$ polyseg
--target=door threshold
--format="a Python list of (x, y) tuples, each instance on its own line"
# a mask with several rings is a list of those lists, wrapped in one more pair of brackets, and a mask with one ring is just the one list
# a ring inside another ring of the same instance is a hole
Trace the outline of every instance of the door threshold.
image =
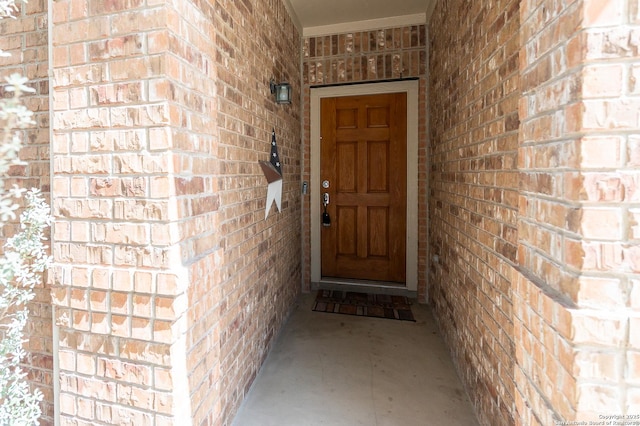
[(412, 291), (407, 289), (404, 283), (347, 279), (334, 278), (330, 277), (322, 277), (320, 281), (311, 283), (311, 290), (329, 290), (350, 291), (368, 293), (385, 294), (403, 296), (414, 299), (417, 298), (417, 291)]

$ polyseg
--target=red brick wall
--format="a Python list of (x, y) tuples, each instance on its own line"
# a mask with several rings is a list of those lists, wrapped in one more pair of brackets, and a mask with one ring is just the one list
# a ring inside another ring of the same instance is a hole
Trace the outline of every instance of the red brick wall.
[(554, 1), (524, 1), (521, 9), (522, 31), (522, 86), (519, 164), (522, 175), (519, 228), (519, 260), (530, 281), (522, 280), (519, 306), (515, 311), (516, 337), (525, 349), (518, 352), (516, 372), (519, 390), (517, 404), (525, 424), (547, 424), (554, 420), (598, 421), (600, 415), (637, 414), (640, 403), (639, 324), (638, 238), (636, 206), (638, 202), (637, 132), (640, 127), (640, 98), (636, 83), (640, 26), (637, 1), (600, 2), (584, 0), (559, 8)]
[[(309, 182), (311, 173), (310, 92), (312, 87), (320, 87), (333, 84), (364, 83), (405, 78), (419, 78), (419, 121), (418, 125), (419, 175), (418, 187), (419, 199), (418, 211), (420, 236), (419, 240), (418, 259), (420, 265), (426, 264), (427, 216), (426, 196), (427, 166), (426, 102), (427, 42), (426, 25), (408, 25), (403, 27), (374, 29), (373, 30), (305, 37), (303, 43), (304, 127), (303, 180)], [(311, 287), (311, 257), (310, 204), (309, 197), (305, 197), (303, 220), (305, 254), (304, 263), (304, 285), (307, 290)], [(419, 268), (418, 277), (418, 298), (425, 302), (427, 289), (425, 268)], [(316, 194), (311, 187), (309, 195)]]
[(304, 82), (312, 86), (328, 84), (362, 82), (407, 77), (418, 77), (426, 74), (426, 27), (422, 24), (397, 28), (388, 28), (328, 35), (305, 37), (303, 48), (304, 52), (303, 73)]
[[(638, 280), (636, 212), (638, 106), (635, 64), (638, 56), (638, 2), (574, 1), (567, 5), (542, 0), (517, 2), (440, 2), (431, 19), (430, 62), (431, 141), (430, 244), (439, 261), (431, 260), (430, 281), (434, 310), (483, 424), (549, 425), (561, 421), (598, 421), (600, 415), (620, 415), (636, 413), (640, 401), (638, 389)], [(443, 22), (446, 30), (432, 30)]]
[[(10, 53), (10, 57), (0, 58), (0, 74), (4, 82), (4, 77), (16, 72), (31, 79), (29, 85), (37, 91), (24, 97), (24, 103), (34, 114), (35, 126), (23, 132), (24, 147), (20, 153), (20, 158), (27, 164), (13, 168), (12, 173), (17, 183), (26, 188), (40, 188), (48, 201), (50, 188), (49, 165), (49, 96), (47, 34), (47, 12), (44, 0), (33, 0), (28, 3), (20, 6), (20, 11), (15, 14), (16, 19), (3, 19), (0, 23), (0, 48)], [(42, 422), (49, 423), (53, 422), (52, 331), (52, 318), (50, 302), (50, 290), (47, 285), (36, 289), (36, 298), (29, 304), (30, 320), (25, 331), (28, 340), (25, 348), (28, 353), (27, 365), (30, 369), (29, 376), (44, 395)], [(0, 240), (3, 244), (5, 237), (13, 234), (16, 230), (14, 226), (9, 226), (2, 231)]]
[(510, 424), (514, 417), (514, 354), (511, 280), (516, 259), (518, 192), (519, 179), (517, 170), (519, 77), (519, 0), (498, 2), (440, 1), (436, 7), (430, 21), (429, 97), (430, 107), (430, 180), (429, 219), (431, 260), (429, 264), (430, 300), (444, 336), (451, 349), (454, 361), (468, 389), (481, 421), (485, 424)]
[[(53, 2), (54, 165), (53, 205), (56, 218), (54, 241), (56, 287), (54, 297), (56, 325), (59, 329), (60, 409), (62, 425), (89, 420), (109, 423), (166, 424), (189, 418), (195, 424), (223, 424), (231, 420), (285, 318), (300, 286), (299, 182), (300, 130), (297, 104), (276, 106), (269, 91), (269, 79), (289, 80), (299, 94), (299, 37), (281, 2), (187, 2), (147, 4), (136, 0), (92, 3), (85, 7), (74, 1)], [(276, 129), (284, 173), (283, 211), (263, 219), (267, 185), (257, 161), (269, 158), (271, 127)]]
[[(301, 170), (300, 79), (300, 36), (288, 14), (283, 2), (270, 0), (253, 2), (230, 1), (221, 3), (215, 14), (215, 58), (216, 86), (218, 178), (215, 182), (220, 199), (217, 227), (220, 261), (218, 286), (215, 290), (216, 311), (210, 318), (218, 322), (215, 350), (218, 354), (217, 366), (202, 378), (213, 381), (202, 390), (219, 389), (219, 396), (209, 416), (212, 424), (221, 424), (222, 419), (231, 419), (249, 388), (281, 327), (301, 287), (301, 197), (300, 176)], [(257, 161), (269, 159), (272, 128), (275, 128), (278, 151), (283, 173), (282, 211), (278, 213), (275, 203), (271, 206), (269, 216), (264, 220), (267, 182)], [(277, 82), (288, 81), (292, 87), (292, 105), (275, 104), (268, 88), (271, 78)]]
[[(159, 96), (171, 99), (171, 129), (168, 149), (172, 152), (174, 185), (171, 190), (177, 197), (177, 212), (180, 219), (177, 228), (182, 263), (188, 269), (174, 282), (179, 298), (166, 301), (166, 308), (182, 304), (186, 309), (185, 315), (173, 324), (166, 323), (166, 332), (170, 336), (172, 331), (181, 338), (179, 330), (186, 330), (184, 360), (181, 353), (171, 373), (176, 406), (185, 410), (182, 416), (190, 416), (194, 424), (202, 424), (208, 417), (211, 425), (220, 420), (220, 399), (225, 395), (218, 382), (221, 369), (219, 343), (222, 325), (219, 319), (223, 293), (219, 290), (222, 264), (220, 213), (221, 199), (218, 182), (220, 171), (219, 161), (218, 100), (219, 91), (216, 86), (216, 57), (217, 53), (216, 18), (214, 7), (206, 2), (178, 2), (167, 7), (167, 36), (158, 37), (158, 47), (167, 50), (167, 82)], [(187, 385), (183, 395), (179, 395), (180, 387)]]

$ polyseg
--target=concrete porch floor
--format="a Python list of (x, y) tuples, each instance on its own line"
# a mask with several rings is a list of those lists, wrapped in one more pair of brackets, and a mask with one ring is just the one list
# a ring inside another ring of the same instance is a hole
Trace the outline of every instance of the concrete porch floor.
[(282, 426), (425, 425), (470, 426), (479, 424), (427, 306), (413, 303), (412, 310), (417, 322), (410, 322), (315, 312), (311, 311), (315, 293), (301, 295), (233, 422), (234, 426)]

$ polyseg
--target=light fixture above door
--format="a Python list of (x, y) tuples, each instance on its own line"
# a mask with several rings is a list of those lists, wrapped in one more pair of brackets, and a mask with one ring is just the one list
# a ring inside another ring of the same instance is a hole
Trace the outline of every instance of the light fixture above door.
[(274, 94), (276, 103), (281, 104), (291, 104), (291, 85), (287, 82), (281, 82), (280, 84), (276, 84), (273, 78), (270, 82), (270, 88), (271, 94)]

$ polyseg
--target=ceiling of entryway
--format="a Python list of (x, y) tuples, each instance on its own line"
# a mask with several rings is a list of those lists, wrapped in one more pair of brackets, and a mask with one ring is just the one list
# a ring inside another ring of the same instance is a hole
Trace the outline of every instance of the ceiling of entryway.
[(405, 17), (414, 15), (421, 15), (429, 16), (436, 0), (288, 0), (292, 9), (296, 15), (303, 30), (310, 28), (321, 27), (345, 23)]

